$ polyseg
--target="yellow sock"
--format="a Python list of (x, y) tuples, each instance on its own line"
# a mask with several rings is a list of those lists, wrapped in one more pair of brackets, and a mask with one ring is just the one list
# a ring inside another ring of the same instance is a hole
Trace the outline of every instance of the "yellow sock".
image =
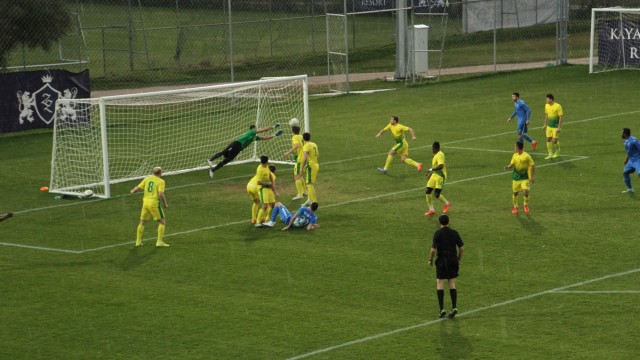
[(406, 164), (416, 167), (418, 163), (415, 161), (409, 158), (406, 158), (405, 161)]
[(295, 181), (296, 188), (297, 190), (297, 194), (298, 196), (302, 196), (305, 191), (305, 184), (303, 179), (301, 178)]
[(433, 201), (432, 196), (431, 194), (427, 194), (426, 197), (426, 201), (428, 206), (430, 210), (433, 210)]
[(388, 155), (384, 166), (384, 169), (389, 169), (390, 166), (393, 159), (393, 156), (392, 155)]
[(261, 206), (260, 208), (257, 215), (257, 222), (260, 223), (262, 222), (263, 216), (266, 210), (264, 210)]
[(157, 229), (158, 234), (157, 243), (161, 243), (163, 242), (163, 238), (165, 231), (165, 225), (163, 224), (159, 224), (158, 227), (158, 231)]
[(313, 202), (317, 202), (317, 195), (315, 189), (315, 185), (313, 184), (307, 184), (308, 199), (312, 201)]
[(556, 153), (557, 152), (561, 151), (560, 150), (560, 144), (559, 139), (555, 144)]
[(144, 230), (144, 226), (140, 224), (139, 224), (137, 228), (137, 232), (136, 241), (137, 244), (141, 243), (142, 239), (142, 237)]
[(553, 154), (553, 146), (554, 148), (553, 142), (549, 141), (547, 142), (548, 154), (551, 155)]
[(254, 202), (252, 206), (252, 222), (254, 222), (257, 220), (257, 216), (260, 206), (260, 205)]
[(449, 203), (448, 202), (444, 196), (440, 195), (438, 198), (441, 203), (445, 204)]
[(528, 205), (529, 200), (529, 196), (524, 196), (524, 205)]
[(267, 209), (265, 218), (268, 220), (270, 220), (273, 207), (271, 206), (270, 205), (268, 209)]
[(518, 197), (517, 195), (513, 195), (512, 197), (513, 201), (513, 208), (518, 207)]

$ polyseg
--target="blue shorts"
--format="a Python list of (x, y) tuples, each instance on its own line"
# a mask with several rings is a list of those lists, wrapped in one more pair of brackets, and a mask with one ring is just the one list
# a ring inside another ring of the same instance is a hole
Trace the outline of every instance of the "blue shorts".
[(528, 127), (525, 122), (518, 122), (517, 130), (517, 134), (520, 135), (522, 135), (527, 134), (528, 130)]
[(638, 176), (640, 176), (640, 160), (636, 160), (636, 161), (629, 160), (626, 165), (624, 169), (624, 173), (627, 174), (631, 174), (635, 172), (637, 172)]

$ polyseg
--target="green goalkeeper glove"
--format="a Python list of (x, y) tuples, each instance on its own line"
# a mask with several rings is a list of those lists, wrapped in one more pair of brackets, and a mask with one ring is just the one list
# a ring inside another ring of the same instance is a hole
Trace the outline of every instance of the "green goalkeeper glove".
[(275, 129), (280, 127), (280, 123), (275, 123), (277, 124), (274, 124), (273, 128)]
[(274, 135), (275, 137), (276, 135), (276, 137), (281, 135), (283, 134), (283, 130), (278, 130)]

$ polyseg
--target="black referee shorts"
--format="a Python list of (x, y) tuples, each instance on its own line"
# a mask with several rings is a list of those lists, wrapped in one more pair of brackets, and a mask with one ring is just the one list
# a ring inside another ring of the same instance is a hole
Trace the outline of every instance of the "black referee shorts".
[(445, 258), (438, 257), (435, 262), (437, 279), (453, 279), (458, 277), (459, 263), (457, 257), (443, 257)]

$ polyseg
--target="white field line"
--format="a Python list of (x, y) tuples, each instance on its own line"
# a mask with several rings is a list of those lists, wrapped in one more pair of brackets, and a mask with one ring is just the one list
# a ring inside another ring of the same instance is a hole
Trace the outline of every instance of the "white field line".
[[(188, 230), (186, 231), (172, 233), (163, 235), (165, 239), (166, 238), (207, 230), (234, 225), (241, 224), (246, 224), (248, 223), (247, 219), (242, 221), (238, 221), (224, 224), (210, 226), (202, 228)], [(132, 241), (122, 243), (116, 244), (78, 251), (75, 253), (84, 253), (102, 250), (105, 249), (129, 245), (132, 245)], [(155, 241), (157, 237), (148, 237), (150, 238), (143, 239), (142, 242)]]
[(567, 294), (640, 294), (640, 290), (608, 290), (590, 291), (572, 290), (574, 291), (568, 290), (561, 290), (559, 291), (555, 291), (552, 293)]
[[(45, 210), (67, 206), (77, 206), (87, 202), (75, 202), (67, 204), (54, 205), (45, 207), (23, 210), (13, 212), (17, 215), (32, 212)], [(640, 110), (635, 111), (606, 115), (569, 122), (563, 125), (587, 122), (612, 117), (632, 114), (640, 112)], [(423, 187), (407, 190), (364, 199), (358, 199), (341, 203), (329, 205), (328, 206), (336, 206), (349, 203), (371, 200), (386, 196), (392, 196), (401, 193), (414, 191)], [(469, 141), (474, 141), (486, 138), (508, 135), (513, 133), (513, 131), (501, 133), (443, 143), (445, 145)], [(353, 161), (371, 157), (381, 156), (387, 153), (377, 154), (357, 157), (322, 163), (324, 165)], [(175, 189), (201, 185), (211, 183), (211, 181), (203, 182), (171, 187), (167, 189)], [(9, 246), (38, 249), (44, 250), (48, 248), (30, 247), (24, 245), (8, 243), (0, 243), (3, 246)], [(480, 151), (511, 152), (504, 150), (478, 149), (456, 147), (450, 147), (450, 148)], [(538, 166), (538, 168), (550, 165), (555, 165), (569, 161), (586, 159), (586, 157), (579, 157), (572, 160), (567, 160)], [(237, 177), (227, 178), (214, 181), (219, 182), (243, 178), (247, 176), (238, 176)], [(447, 183), (450, 185), (458, 182), (467, 181), (483, 178), (479, 177), (451, 182)], [(121, 194), (111, 198), (117, 198), (125, 196), (132, 196), (129, 194)], [(234, 222), (229, 224), (217, 225), (216, 227), (226, 226), (235, 224)], [(496, 174), (488, 175), (483, 177), (496, 176), (502, 174), (501, 172)], [(122, 246), (124, 244), (118, 244), (106, 247)], [(58, 249), (50, 249), (50, 251), (65, 251)], [(93, 249), (89, 249), (80, 252), (92, 251), (96, 251)], [(90, 200), (93, 201), (103, 201), (103, 199)], [(416, 147), (419, 148), (426, 148), (430, 146)], [(203, 229), (196, 229), (192, 231), (200, 231)], [(170, 233), (164, 236), (171, 236)], [(66, 252), (72, 252), (71, 249)]]
[[(488, 310), (505, 306), (518, 302), (542, 296), (548, 294), (561, 292), (571, 288), (579, 287), (588, 284), (616, 277), (624, 276), (640, 272), (640, 268), (603, 276), (561, 287), (519, 297), (509, 300), (497, 303), (458, 314), (458, 317), (465, 317), (470, 315)], [(400, 328), (347, 342), (296, 356), (286, 360), (296, 360), (328, 352), (353, 345), (371, 341), (381, 338), (438, 323), (441, 321), (446, 321), (446, 319), (437, 319)]]
[[(634, 114), (640, 112), (640, 110), (635, 111), (626, 112), (600, 116), (596, 117), (573, 121), (564, 123), (563, 126), (579, 123), (589, 122), (606, 118)], [(453, 144), (470, 141), (475, 141), (488, 138), (514, 134), (514, 130), (509, 132), (506, 132), (483, 136), (458, 140), (442, 143), (443, 146)], [(374, 157), (383, 156), (388, 153), (381, 153), (350, 158), (321, 163), (321, 165), (326, 165), (359, 160)], [(67, 206), (75, 206), (83, 203), (75, 202), (73, 203), (65, 204), (15, 211), (14, 214), (19, 214)], [(202, 182), (178, 186), (173, 186), (166, 189), (170, 190), (212, 183), (211, 181)], [(240, 176), (216, 180), (213, 182), (219, 182), (236, 179), (245, 178), (250, 175), (245, 176)], [(427, 145), (413, 148), (414, 149), (430, 148), (432, 145)], [(117, 198), (125, 196), (132, 196), (129, 194), (123, 194), (115, 196), (111, 198)], [(502, 151), (500, 150), (476, 149), (479, 151)], [(97, 199), (91, 201), (101, 201), (105, 199)], [(537, 127), (536, 129), (541, 129), (541, 127)], [(457, 148), (461, 150), (466, 148)]]
[[(94, 248), (74, 251), (51, 248), (24, 246), (24, 245), (8, 243), (0, 243), (1, 246), (7, 246), (22, 247), (47, 251), (58, 251), (78, 254), (96, 251), (115, 247), (131, 245), (131, 241)], [(378, 195), (370, 197), (355, 199), (323, 206), (323, 208), (327, 208), (368, 201), (415, 191), (424, 189), (424, 186)], [(164, 238), (180, 235), (209, 230), (217, 228), (246, 223), (246, 220), (210, 226), (180, 232), (165, 234)], [(448, 182), (447, 185), (450, 185), (492, 177), (503, 175), (511, 173), (510, 171), (502, 171), (496, 173)], [(577, 156), (567, 160), (550, 162), (536, 167), (540, 168), (557, 165), (564, 163), (588, 159), (586, 156)], [(152, 237), (143, 239), (143, 243), (154, 239)], [(483, 149), (473, 149), (471, 150), (483, 151)], [(128, 195), (119, 195), (122, 196), (130, 196)], [(504, 151), (511, 153), (510, 151)]]
[(0, 242), (0, 245), (3, 246), (14, 247), (32, 249), (46, 251), (59, 252), (77, 254), (82, 253), (82, 251), (72, 250), (70, 250), (55, 248), (36, 246), (34, 246), (19, 244)]
[[(416, 188), (404, 190), (399, 191), (390, 193), (382, 194), (370, 197), (351, 200), (346, 201), (327, 205), (323, 205), (323, 208), (339, 206), (347, 204), (367, 201), (381, 198), (415, 191), (420, 190), (424, 190), (426, 186), (422, 186)], [(464, 179), (448, 182), (445, 184), (448, 186), (455, 184), (487, 178), (492, 177), (508, 174), (511, 174), (511, 171), (501, 171), (503, 172), (494, 173), (486, 175)], [(566, 160), (546, 164), (535, 167), (537, 169), (550, 166), (558, 165), (564, 163), (588, 159), (588, 157), (581, 156)]]

